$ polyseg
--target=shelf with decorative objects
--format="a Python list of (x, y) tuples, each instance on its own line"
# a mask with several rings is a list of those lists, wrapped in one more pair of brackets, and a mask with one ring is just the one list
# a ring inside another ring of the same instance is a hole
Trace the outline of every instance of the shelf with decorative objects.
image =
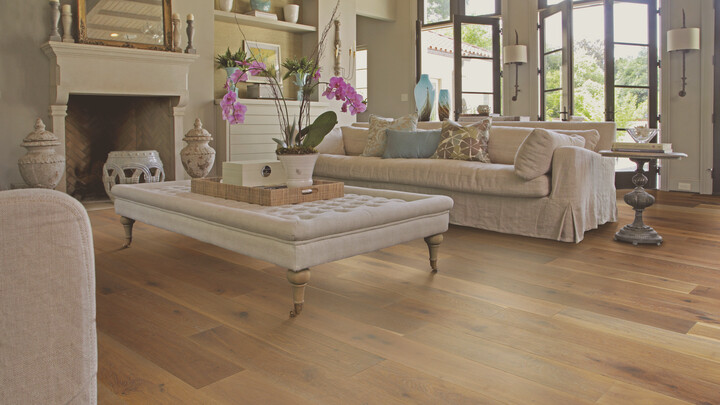
[(272, 19), (243, 14), (232, 12), (227, 12), (219, 10), (214, 10), (214, 17), (215, 21), (225, 22), (276, 30), (297, 33), (304, 33), (315, 32), (317, 31), (316, 27), (297, 23), (293, 23), (282, 21), (277, 21)]

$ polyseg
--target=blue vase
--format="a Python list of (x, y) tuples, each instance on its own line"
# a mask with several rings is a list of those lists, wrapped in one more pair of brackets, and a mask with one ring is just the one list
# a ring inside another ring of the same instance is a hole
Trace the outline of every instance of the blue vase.
[(436, 93), (434, 87), (430, 81), (429, 76), (423, 73), (414, 90), (415, 101), (418, 113), (418, 121), (430, 121), (432, 115), (434, 110), (435, 98)]
[(445, 89), (441, 89), (439, 92), (438, 101), (438, 112), (439, 120), (442, 121), (449, 119), (450, 113), (450, 101), (449, 90)]
[[(232, 74), (240, 68), (234, 67), (226, 67), (225, 69), (227, 76), (228, 80)], [(237, 94), (238, 94), (238, 89), (235, 84), (232, 84), (231, 89), (232, 90)]]
[(300, 101), (302, 100), (303, 92), (303, 87), (306, 83), (306, 82), (308, 75), (307, 73), (300, 73), (298, 72), (293, 74), (294, 80), (294, 84), (298, 87), (297, 96), (297, 100)]
[(266, 12), (270, 12), (271, 10), (271, 1), (269, 0), (252, 0), (250, 1), (252, 10), (256, 10)]

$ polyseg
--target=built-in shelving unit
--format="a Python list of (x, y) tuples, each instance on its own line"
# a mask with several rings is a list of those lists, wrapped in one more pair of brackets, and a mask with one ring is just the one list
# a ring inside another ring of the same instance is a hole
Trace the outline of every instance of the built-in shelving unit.
[(296, 33), (302, 33), (315, 32), (317, 27), (295, 23), (291, 23), (283, 21), (279, 21), (232, 12), (226, 12), (219, 10), (214, 10), (214, 17), (215, 21), (227, 22), (256, 27)]

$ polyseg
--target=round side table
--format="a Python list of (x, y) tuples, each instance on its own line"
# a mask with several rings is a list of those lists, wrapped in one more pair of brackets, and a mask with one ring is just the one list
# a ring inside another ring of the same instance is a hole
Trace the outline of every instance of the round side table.
[(661, 153), (627, 152), (619, 152), (604, 150), (598, 152), (605, 157), (609, 157), (628, 158), (638, 166), (632, 179), (635, 189), (624, 196), (624, 201), (635, 210), (635, 218), (633, 223), (625, 226), (615, 234), (614, 240), (631, 243), (634, 245), (643, 244), (652, 244), (661, 245), (663, 238), (651, 227), (644, 224), (642, 216), (644, 210), (654, 204), (655, 198), (645, 191), (644, 187), (648, 181), (644, 171), (644, 164), (656, 159), (681, 159), (688, 156), (684, 153), (672, 152)]

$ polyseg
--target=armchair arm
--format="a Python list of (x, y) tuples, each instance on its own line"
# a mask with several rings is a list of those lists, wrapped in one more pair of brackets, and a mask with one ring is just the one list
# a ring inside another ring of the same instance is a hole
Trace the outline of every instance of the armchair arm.
[(552, 177), (550, 199), (581, 202), (589, 198), (596, 199), (600, 197), (616, 201), (614, 178), (614, 162), (612, 158), (604, 158), (599, 154), (581, 147), (568, 146), (558, 148), (554, 151), (552, 165)]

